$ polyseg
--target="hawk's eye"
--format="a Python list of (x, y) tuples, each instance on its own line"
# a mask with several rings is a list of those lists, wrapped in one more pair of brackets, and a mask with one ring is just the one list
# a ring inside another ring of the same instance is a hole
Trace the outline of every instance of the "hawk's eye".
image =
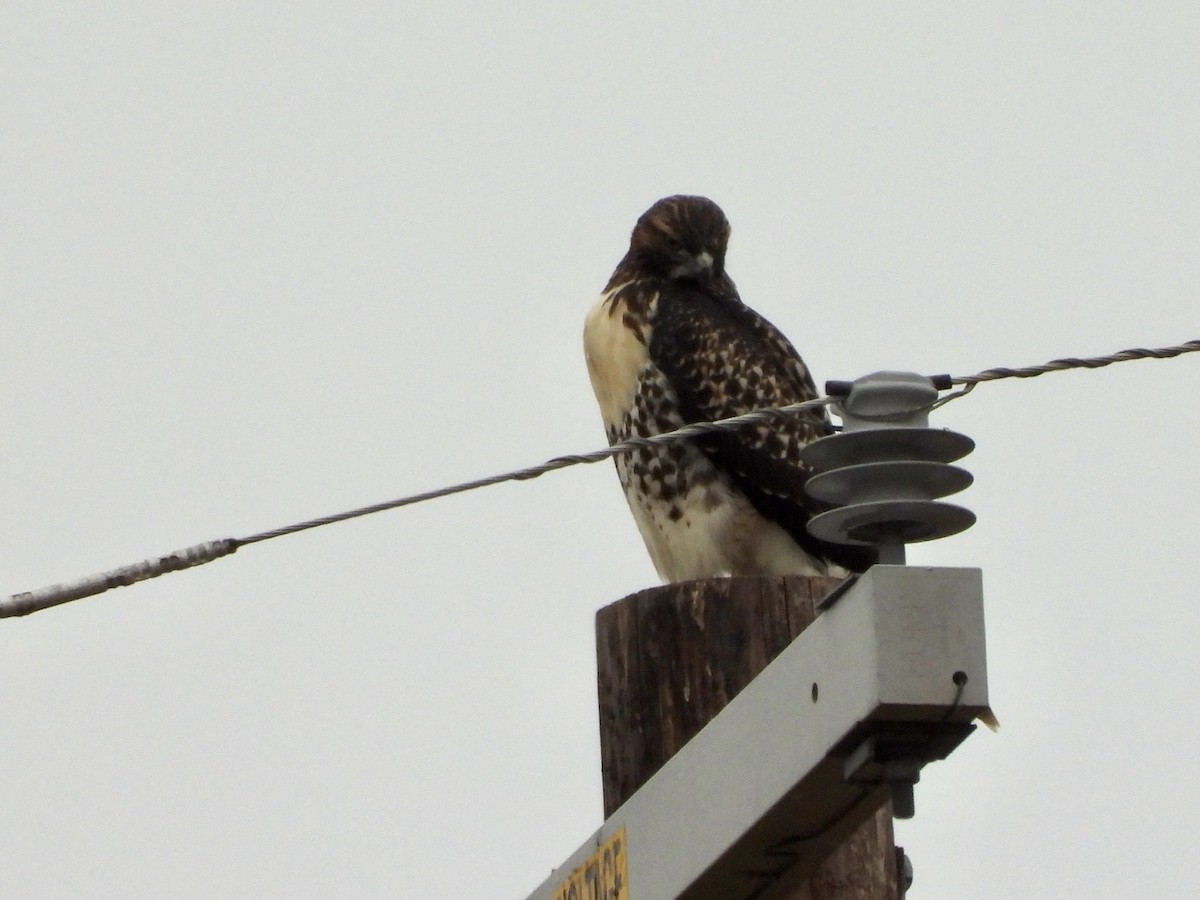
[(677, 252), (683, 249), (683, 245), (679, 238), (673, 235), (664, 235), (664, 244), (666, 248), (673, 253)]

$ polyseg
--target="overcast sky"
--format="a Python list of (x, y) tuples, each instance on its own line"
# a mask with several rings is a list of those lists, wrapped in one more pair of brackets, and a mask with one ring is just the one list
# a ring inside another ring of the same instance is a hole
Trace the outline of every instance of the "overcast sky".
[[(235, 536), (597, 447), (604, 441), (581, 353), (582, 318), (625, 249), (634, 219), (657, 198), (682, 191), (712, 196), (734, 223), (728, 266), (745, 299), (792, 338), (821, 381), (889, 368), (958, 373), (1200, 338), (1200, 5), (1192, 3), (628, 3), (8, 3), (0, 10), (0, 517), (0, 595), (90, 574), (208, 539)], [(213, 564), (0, 624), (0, 894), (26, 898), (296, 897), (523, 898), (602, 822), (592, 619), (597, 608), (657, 582), (609, 464), (569, 470), (252, 546)], [(936, 413), (933, 422), (973, 436), (973, 530), (909, 550), (912, 563), (983, 568), (992, 698), (1003, 730), (980, 733), (921, 777), (915, 819), (897, 827), (917, 871), (912, 899), (1193, 897), (1200, 870), (1192, 821), (1200, 793), (1196, 587), (1199, 355), (987, 385)]]

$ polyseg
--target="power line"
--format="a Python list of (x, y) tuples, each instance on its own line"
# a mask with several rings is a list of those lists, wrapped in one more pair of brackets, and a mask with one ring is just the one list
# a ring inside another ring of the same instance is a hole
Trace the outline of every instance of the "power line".
[(969, 376), (949, 377), (951, 385), (962, 385), (961, 389), (945, 395), (930, 406), (931, 410), (972, 392), (980, 383), (1011, 378), (1030, 378), (1049, 373), (1079, 368), (1094, 369), (1105, 367), (1115, 363), (1143, 359), (1165, 359), (1200, 350), (1200, 340), (1192, 340), (1172, 347), (1153, 349), (1137, 348), (1124, 350), (1105, 356), (1085, 358), (1062, 358), (1042, 364), (1016, 368), (995, 367)]
[(834, 398), (824, 397), (783, 407), (761, 410), (713, 422), (686, 425), (674, 431), (645, 437), (633, 437), (605, 448), (582, 454), (560, 456), (541, 464), (502, 474), (491, 476), (353, 510), (322, 517), (259, 533), (239, 540), (239, 545), (245, 545), (345, 520), (509, 481), (529, 480), (559, 469), (598, 462), (643, 448), (650, 448), (711, 433), (734, 431), (751, 424), (767, 422), (807, 410), (819, 408), (834, 402)]
[(1096, 369), (1120, 362), (1151, 358), (1156, 359), (1172, 358), (1187, 353), (1200, 351), (1200, 340), (1192, 340), (1172, 347), (1153, 349), (1138, 348), (1123, 350), (1106, 356), (1087, 358), (1063, 358), (1043, 364), (1019, 368), (992, 368), (971, 376), (955, 377), (951, 379), (953, 384), (972, 385), (983, 382), (1011, 378), (1029, 378), (1052, 372), (1078, 368)]
[[(713, 422), (688, 424), (674, 431), (646, 437), (635, 437), (589, 453), (556, 457), (541, 464), (312, 519), (239, 538), (228, 538), (211, 541), (101, 574), (16, 594), (0, 602), (0, 617), (19, 616), (218, 559), (248, 545), (310, 529), (505, 482), (529, 480), (559, 469), (598, 462), (626, 453), (720, 432), (731, 432), (756, 424), (768, 424), (806, 410), (813, 410), (838, 402), (836, 397), (827, 396), (782, 407), (759, 410)], [(968, 376), (936, 376), (935, 383), (961, 385), (962, 389), (947, 395), (930, 405), (931, 409), (970, 392), (980, 383), (1010, 378), (1027, 378), (1075, 368), (1093, 369), (1137, 359), (1165, 359), (1200, 350), (1200, 339), (1170, 347), (1155, 349), (1130, 349), (1099, 357), (1057, 359), (1041, 365), (1018, 368), (993, 368)]]

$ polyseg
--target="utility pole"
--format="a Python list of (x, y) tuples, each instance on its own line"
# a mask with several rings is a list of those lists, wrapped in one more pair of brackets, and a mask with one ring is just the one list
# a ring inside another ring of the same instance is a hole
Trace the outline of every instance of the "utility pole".
[[(639, 592), (600, 610), (596, 622), (601, 753), (605, 812), (607, 819), (816, 619), (820, 601), (840, 584), (840, 578), (789, 576), (774, 578), (744, 577), (672, 584)], [(890, 798), (881, 791), (872, 805), (862, 805), (853, 821), (836, 823), (839, 832), (848, 832), (810, 876), (780, 900), (895, 900), (899, 897)], [(763, 874), (764, 883), (792, 865), (796, 848), (782, 847)], [(742, 737), (748, 749), (758, 737), (750, 732)], [(796, 702), (812, 703), (811, 687), (809, 697), (796, 697)], [(740, 764), (736, 754), (729, 765)]]

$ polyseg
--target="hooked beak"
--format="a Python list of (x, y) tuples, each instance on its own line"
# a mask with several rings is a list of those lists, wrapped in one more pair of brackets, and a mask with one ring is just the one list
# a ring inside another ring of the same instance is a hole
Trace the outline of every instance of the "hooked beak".
[(693, 256), (673, 268), (670, 273), (671, 277), (676, 279), (691, 278), (706, 282), (712, 278), (714, 260), (712, 255), (707, 250)]

